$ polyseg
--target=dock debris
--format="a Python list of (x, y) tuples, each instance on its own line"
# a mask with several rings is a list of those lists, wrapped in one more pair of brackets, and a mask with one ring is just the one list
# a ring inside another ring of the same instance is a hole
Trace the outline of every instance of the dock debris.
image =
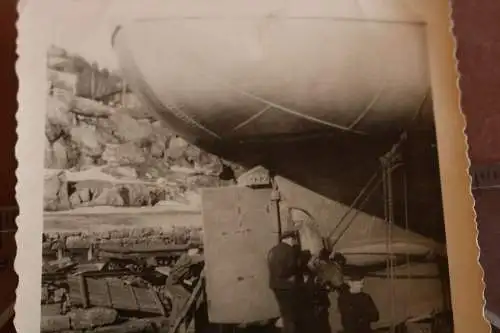
[[(44, 262), (42, 280), (42, 309), (41, 332), (106, 333), (167, 332), (172, 324), (179, 325), (183, 318), (170, 318), (172, 303), (172, 297), (166, 289), (166, 280), (174, 263), (189, 248), (189, 244), (201, 244), (201, 230), (194, 228), (174, 228), (169, 231), (150, 228), (89, 233), (47, 233), (43, 235), (44, 251)], [(199, 306), (199, 285), (193, 292), (194, 305)], [(203, 280), (200, 274), (197, 281)]]

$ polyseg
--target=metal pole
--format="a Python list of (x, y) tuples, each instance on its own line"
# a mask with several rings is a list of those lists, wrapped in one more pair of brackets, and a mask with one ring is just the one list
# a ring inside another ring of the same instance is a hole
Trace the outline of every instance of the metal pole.
[(282, 241), (281, 240), (282, 232), (282, 227), (280, 210), (279, 203), (278, 201), (275, 201), (275, 206), (277, 222), (278, 232), (278, 242)]
[(122, 84), (121, 101), (122, 107), (126, 107), (126, 101), (125, 96), (126, 98), (127, 83), (125, 79), (122, 80)]
[(276, 180), (272, 180), (272, 188), (271, 200), (273, 204), (275, 211), (276, 220), (278, 232), (278, 244), (281, 240), (282, 232), (282, 223), (281, 218), (280, 205), (279, 203), (281, 199), (281, 196), (277, 185), (275, 181)]
[[(386, 222), (386, 228), (385, 232), (386, 238), (386, 247), (387, 253), (386, 264), (386, 268), (387, 272), (386, 275), (390, 282), (390, 287), (392, 287), (391, 274), (391, 263), (390, 242), (390, 233), (389, 231), (390, 227), (389, 223), (388, 200), (388, 172), (389, 168), (387, 159), (387, 155), (385, 155), (381, 158), (383, 181), (384, 213), (384, 218)], [(390, 328), (390, 332), (393, 333), (393, 324), (391, 319)], [(391, 316), (392, 314), (392, 296), (391, 299)], [(391, 296), (391, 290), (389, 290), (389, 296)]]
[(394, 275), (392, 243), (392, 228), (394, 220), (394, 208), (393, 195), (392, 176), (393, 166), (395, 163), (395, 154), (400, 145), (394, 145), (392, 149), (385, 155), (381, 159), (383, 170), (383, 180), (384, 202), (384, 212), (386, 223), (386, 246), (388, 254), (387, 255), (387, 273), (390, 283), (390, 287), (389, 294), (391, 302), (391, 317), (390, 332), (392, 333), (396, 330), (393, 321), (395, 317), (394, 298), (394, 287), (393, 285)]

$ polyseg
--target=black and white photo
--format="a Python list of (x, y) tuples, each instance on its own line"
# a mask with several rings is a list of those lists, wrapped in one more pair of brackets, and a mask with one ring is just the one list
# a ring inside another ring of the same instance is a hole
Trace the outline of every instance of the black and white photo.
[(454, 329), (434, 109), (427, 22), (416, 4), (401, 0), (264, 1), (243, 5), (190, 1), (113, 2), (65, 0), (54, 15), (59, 22), (47, 37), (46, 57), (45, 115), (43, 148), (43, 220), (41, 273), (40, 332), (134, 333), (139, 332), (236, 332), (453, 333)]

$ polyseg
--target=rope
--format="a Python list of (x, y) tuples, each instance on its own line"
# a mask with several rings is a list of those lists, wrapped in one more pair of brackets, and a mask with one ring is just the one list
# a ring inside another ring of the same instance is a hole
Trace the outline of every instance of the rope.
[[(354, 216), (352, 216), (348, 223), (346, 227), (342, 229), (335, 241), (331, 244), (331, 248), (334, 248), (335, 246), (340, 240), (345, 233), (350, 227), (354, 221), (356, 217), (360, 214), (362, 209), (366, 203), (367, 203), (371, 196), (383, 181), (384, 180), (380, 179), (379, 180), (367, 195), (365, 198), (358, 207), (358, 208), (355, 212)], [(397, 164), (391, 168), (391, 171), (393, 171), (399, 167), (403, 165), (401, 164)], [(340, 226), (338, 224), (336, 227)]]
[[(357, 215), (361, 212), (360, 211), (374, 192), (383, 181), (384, 169), (381, 165), (376, 171), (358, 195), (350, 206), (346, 213), (345, 212), (339, 221), (329, 234), (328, 233), (327, 239), (330, 239), (337, 230), (341, 227), (342, 223), (356, 207), (359, 201), (366, 193), (366, 197), (357, 208), (355, 214), (349, 221), (347, 225), (340, 233), (330, 247), (332, 250), (334, 247), (349, 228)], [(406, 131), (401, 135), (399, 140), (385, 156), (390, 155), (394, 155), (401, 145), (407, 138)], [(389, 167), (389, 169), (392, 173), (398, 167), (402, 166), (402, 163), (396, 163)], [(371, 190), (370, 187), (376, 180), (381, 169), (382, 171), (382, 179), (377, 182)], [(386, 207), (384, 202), (384, 214), (387, 215)]]
[[(408, 202), (408, 191), (407, 176), (406, 169), (403, 178), (404, 203), (405, 223), (405, 231), (408, 232), (409, 228), (409, 223)], [(412, 276), (410, 264), (410, 256), (408, 250), (406, 253), (407, 273), (407, 275), (411, 281)], [(412, 294), (411, 289), (413, 288), (408, 288), (408, 299), (411, 299)], [(409, 314), (408, 307), (406, 307), (406, 315), (408, 318)]]
[(390, 282), (391, 286), (390, 290), (391, 304), (391, 332), (395, 331), (394, 330), (395, 308), (394, 282), (395, 268), (393, 262), (393, 252), (392, 243), (394, 215), (393, 196), (392, 171), (390, 167), (393, 162), (391, 159), (389, 166), (386, 170), (387, 190), (387, 210), (389, 215), (388, 224), (388, 236), (387, 240), (389, 245), (388, 249), (390, 269), (389, 268), (390, 276)]
[(252, 122), (252, 121), (256, 119), (272, 108), (272, 106), (268, 105), (265, 107), (260, 111), (256, 113), (238, 125), (233, 128), (232, 131), (234, 132), (238, 130)]
[[(406, 138), (406, 133), (403, 133), (398, 141), (387, 154), (381, 158), (381, 166), (370, 179), (351, 205), (349, 209), (341, 218), (339, 222), (329, 235), (329, 237), (338, 230), (346, 218), (366, 193), (366, 195), (354, 214), (332, 244), (331, 248), (334, 248), (352, 224), (354, 220), (373, 193), (377, 189), (381, 182), (383, 186), (384, 200), (384, 216), (387, 223), (386, 230), (387, 263), (386, 261), (387, 276), (390, 282), (389, 296), (391, 301), (391, 326), (390, 331), (394, 333), (395, 304), (394, 283), (395, 271), (395, 267), (393, 263), (393, 254), (392, 241), (393, 235), (392, 230), (394, 219), (393, 191), (392, 174), (395, 170), (404, 164), (395, 162), (395, 155), (402, 143)], [(405, 222), (405, 227), (408, 231), (407, 193), (406, 176), (405, 172), (404, 184)], [(382, 169), (382, 177), (373, 187), (372, 185), (377, 178), (380, 169)], [(407, 261), (409, 264), (409, 255), (407, 252)]]
[(375, 186), (372, 189), (361, 203), (355, 213), (349, 221), (346, 227), (342, 229), (342, 230), (338, 236), (332, 244), (331, 247), (334, 248), (335, 246), (340, 240), (350, 227), (352, 223), (359, 213), (361, 213), (361, 210), (368, 201), (372, 195), (378, 187), (382, 181), (383, 180), (379, 180)]
[[(358, 194), (358, 195), (350, 206), (348, 210), (343, 214), (339, 221), (327, 236), (328, 239), (332, 237), (333, 235), (337, 230), (345, 219), (352, 211), (358, 203), (358, 201), (362, 199), (363, 195), (365, 194), (376, 179), (381, 169), (382, 168), (378, 168), (374, 174), (371, 177), (364, 187)], [(376, 186), (380, 183), (380, 179), (379, 181)], [(372, 191), (370, 191), (371, 195)]]
[[(386, 247), (387, 251), (386, 266), (386, 276), (390, 282), (392, 281), (391, 276), (391, 254), (389, 250), (390, 244), (389, 223), (387, 223), (385, 231)], [(383, 184), (384, 206), (384, 218), (387, 222), (389, 217), (387, 198), (388, 196), (388, 189), (387, 172), (384, 167), (383, 174)], [(391, 319), (393, 319), (392, 312), (392, 299), (391, 294), (392, 282), (389, 289), (389, 296), (391, 300)], [(394, 330), (393, 329), (392, 320), (391, 321), (390, 331)]]

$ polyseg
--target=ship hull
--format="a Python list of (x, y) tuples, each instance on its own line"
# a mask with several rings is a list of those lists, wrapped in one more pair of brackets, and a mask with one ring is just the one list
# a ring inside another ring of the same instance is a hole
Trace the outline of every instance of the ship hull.
[(428, 103), (430, 86), (425, 21), (409, 15), (400, 1), (386, 1), (383, 6), (366, 5), (363, 1), (344, 1), (345, 5), (320, 4), (326, 12), (319, 16), (315, 13), (273, 15), (269, 12), (255, 13), (248, 16), (189, 16), (185, 13), (158, 19), (145, 19), (127, 23), (117, 29), (113, 37), (113, 44), (123, 73), (132, 88), (159, 118), (182, 136), (196, 142), (219, 145), (228, 142), (241, 142), (264, 138), (341, 131), (362, 135), (405, 129)]
[[(146, 19), (125, 24), (114, 31), (113, 44), (124, 76), (132, 89), (147, 107), (173, 131), (188, 141), (212, 153), (249, 168), (261, 165), (280, 177), (293, 182), (295, 187), (314, 193), (317, 198), (307, 203), (307, 195), (294, 195), (293, 188), (285, 197), (297, 207), (306, 207), (321, 224), (323, 237), (339, 221), (329, 212), (340, 204), (348, 208), (380, 165), (379, 158), (389, 150), (404, 130), (409, 136), (402, 148), (405, 165), (404, 171), (395, 176), (393, 205), (395, 212), (395, 224), (443, 242), (444, 238), (439, 172), (435, 147), (425, 23), (403, 0), (371, 1), (317, 1), (318, 7), (307, 1), (291, 0), (283, 10), (270, 10), (278, 1), (270, 1), (267, 9), (248, 8), (248, 13), (229, 5), (229, 10), (185, 7), (158, 19)], [(442, 284), (432, 263), (422, 271), (423, 279), (386, 280), (376, 275), (367, 283), (370, 293), (376, 289), (401, 290), (401, 299), (382, 306), (383, 324), (399, 322), (411, 315), (426, 314), (443, 309), (443, 298), (439, 291)], [(350, 260), (360, 264), (382, 260), (387, 254), (385, 235), (361, 246), (348, 233), (338, 245)], [(384, 218), (384, 196), (380, 187), (358, 210), (366, 213), (362, 221), (367, 222), (375, 217)], [(409, 241), (394, 244), (399, 252), (424, 252), (432, 247)], [(393, 317), (391, 307), (399, 303), (419, 307)], [(407, 291), (419, 288), (433, 290), (435, 298), (427, 294), (418, 300)], [(387, 295), (380, 293), (378, 299), (387, 299)]]

